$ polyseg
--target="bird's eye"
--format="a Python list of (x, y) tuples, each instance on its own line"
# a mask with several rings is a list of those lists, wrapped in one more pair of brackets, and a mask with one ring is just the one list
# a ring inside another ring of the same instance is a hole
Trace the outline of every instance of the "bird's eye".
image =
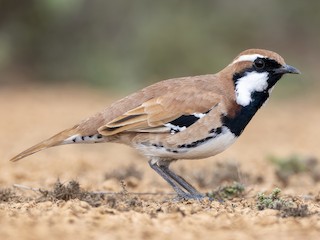
[(265, 63), (263, 59), (258, 59), (254, 61), (254, 65), (256, 69), (263, 69), (265, 67)]

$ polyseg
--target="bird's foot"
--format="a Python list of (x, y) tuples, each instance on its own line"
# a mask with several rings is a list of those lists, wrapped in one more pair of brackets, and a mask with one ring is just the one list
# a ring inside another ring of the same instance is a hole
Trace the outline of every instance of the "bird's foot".
[[(174, 200), (178, 201), (195, 200), (203, 200), (207, 198), (208, 198), (208, 196), (198, 193), (200, 194), (196, 194), (184, 193), (183, 194), (181, 193), (177, 195), (174, 199)], [(209, 199), (211, 200), (210, 197)]]

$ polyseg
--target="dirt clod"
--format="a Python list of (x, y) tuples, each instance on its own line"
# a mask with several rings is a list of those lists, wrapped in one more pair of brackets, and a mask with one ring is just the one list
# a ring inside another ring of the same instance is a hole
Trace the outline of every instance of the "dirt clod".
[(0, 202), (7, 202), (11, 201), (16, 198), (16, 196), (14, 192), (13, 193), (12, 189), (6, 188), (4, 189), (0, 189)]

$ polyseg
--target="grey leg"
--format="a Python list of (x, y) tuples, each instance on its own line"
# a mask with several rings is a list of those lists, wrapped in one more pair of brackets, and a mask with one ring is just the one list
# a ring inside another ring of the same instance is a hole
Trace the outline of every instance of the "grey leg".
[(167, 182), (168, 182), (175, 191), (179, 196), (185, 196), (186, 194), (179, 186), (177, 183), (172, 180), (172, 178), (165, 173), (162, 168), (159, 167), (157, 163), (152, 163), (150, 159), (149, 163), (150, 167), (154, 170)]
[(203, 197), (203, 195), (197, 191), (194, 187), (183, 178), (175, 173), (171, 170), (169, 169), (168, 165), (163, 165), (159, 167), (162, 168), (164, 172), (170, 176), (173, 179), (181, 186), (185, 189), (192, 195), (196, 197)]
[[(176, 174), (169, 169), (167, 163), (163, 164), (160, 163), (160, 167), (157, 162), (153, 163), (150, 159), (149, 163), (150, 167), (154, 170), (166, 181), (170, 184), (178, 195), (180, 197), (184, 199), (200, 199), (204, 197), (203, 195), (196, 190), (193, 186), (188, 183), (181, 177)], [(188, 193), (181, 189), (181, 187), (182, 187), (189, 192)]]

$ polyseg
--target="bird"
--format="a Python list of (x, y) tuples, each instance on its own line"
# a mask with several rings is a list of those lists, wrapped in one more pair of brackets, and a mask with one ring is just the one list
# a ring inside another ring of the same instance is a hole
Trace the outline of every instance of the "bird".
[(285, 63), (284, 59), (278, 54), (272, 51), (261, 49), (249, 49), (242, 52), (228, 65), (216, 74), (210, 74), (176, 78), (160, 81), (119, 100), (108, 106), (101, 111), (73, 126), (43, 141), (13, 157), (11, 161), (15, 162), (37, 152), (51, 147), (68, 144), (115, 142), (128, 145), (139, 151), (148, 161), (150, 167), (164, 179), (173, 189), (176, 193), (178, 198), (185, 199), (200, 199), (206, 196), (168, 167), (171, 163), (183, 159), (201, 159), (210, 157), (218, 154), (230, 147), (239, 137), (252, 118), (268, 99), (275, 85), (284, 74), (301, 74), (298, 69)]

